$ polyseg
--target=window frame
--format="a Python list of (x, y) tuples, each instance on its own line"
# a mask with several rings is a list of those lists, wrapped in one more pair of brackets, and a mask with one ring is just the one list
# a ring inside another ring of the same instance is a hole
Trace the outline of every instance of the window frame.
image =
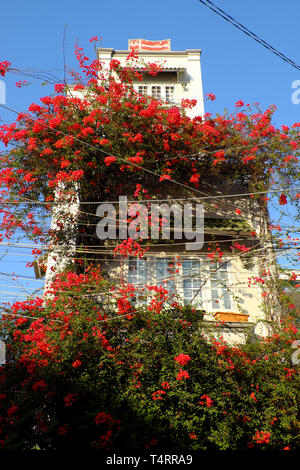
[[(176, 102), (176, 92), (175, 94), (176, 89), (175, 85), (155, 84), (139, 84), (134, 86), (136, 92), (141, 95), (146, 96), (152, 97), (154, 99), (161, 100), (169, 104), (175, 104)], [(153, 93), (153, 88), (160, 88), (160, 96), (154, 96)], [(172, 91), (171, 95), (172, 99), (167, 98), (167, 89), (173, 89), (170, 91)], [(143, 91), (141, 90), (143, 87)]]
[[(199, 261), (200, 275), (200, 285), (206, 280), (207, 276), (211, 276), (209, 278), (201, 289), (201, 302), (194, 301), (192, 304), (195, 308), (199, 308), (212, 313), (219, 311), (224, 311), (231, 312), (235, 311), (235, 303), (234, 294), (231, 292), (230, 285), (232, 285), (232, 268), (230, 260), (224, 259), (221, 264), (225, 263), (227, 278), (224, 283), (227, 287), (218, 286), (218, 290), (222, 292), (222, 288), (228, 293), (230, 304), (230, 308), (225, 308), (222, 303), (214, 306), (213, 295), (213, 288), (210, 267), (211, 261), (203, 257), (199, 257), (174, 254), (173, 256), (161, 255), (148, 255), (140, 261), (139, 258), (131, 257), (123, 261), (123, 278), (130, 284), (143, 287), (145, 285), (163, 285), (167, 288), (167, 282), (160, 283), (157, 274), (157, 260), (162, 259), (166, 259), (171, 261), (179, 257), (180, 266), (175, 266), (174, 270), (178, 269), (178, 273), (175, 272), (174, 281), (174, 295), (182, 299), (183, 303), (187, 304), (184, 283), (185, 279), (183, 265), (184, 261), (192, 260)], [(129, 279), (129, 267), (132, 260), (146, 262), (146, 283), (144, 278), (132, 283)], [(203, 278), (201, 275), (201, 267), (205, 265)], [(192, 296), (195, 295), (195, 292), (198, 287), (193, 288)], [(162, 280), (167, 281), (168, 277), (162, 278)]]

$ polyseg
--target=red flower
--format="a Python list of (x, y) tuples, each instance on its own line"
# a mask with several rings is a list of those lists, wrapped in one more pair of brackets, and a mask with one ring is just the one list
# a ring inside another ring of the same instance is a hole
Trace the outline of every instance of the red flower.
[(115, 419), (109, 414), (104, 412), (100, 412), (96, 415), (95, 420), (95, 424), (98, 425), (103, 424), (101, 423), (106, 423), (109, 428), (110, 428), (115, 424), (120, 424), (120, 421), (116, 419)]
[[(107, 139), (104, 138), (102, 139), (97, 140), (97, 143), (101, 145), (106, 145), (112, 143)], [(111, 156), (110, 158), (112, 158)]]
[(75, 360), (72, 364), (73, 367), (76, 368), (81, 367), (79, 366), (83, 363), (79, 360)]
[(195, 173), (191, 176), (190, 181), (190, 182), (194, 183), (198, 183), (199, 181), (200, 175), (197, 173)]
[(241, 210), (237, 208), (236, 210), (235, 208), (235, 213), (239, 215), (241, 214)]
[(152, 399), (155, 401), (156, 400), (162, 400), (162, 396), (160, 396), (167, 393), (163, 390), (157, 390), (159, 391), (155, 391), (152, 395)]
[(67, 407), (73, 406), (72, 405), (76, 400), (76, 394), (70, 393), (69, 394), (68, 393), (64, 399), (65, 405)]
[(105, 158), (104, 161), (106, 166), (108, 166), (115, 162), (116, 161), (116, 157), (112, 156), (109, 156)]
[(89, 41), (90, 42), (96, 41), (97, 42), (98, 41), (98, 37), (93, 36)]
[(107, 413), (101, 412), (97, 414), (95, 418), (95, 424), (98, 425), (105, 422), (109, 419), (109, 415), (105, 414)]
[(75, 91), (79, 90), (83, 90), (84, 89), (84, 85), (82, 84), (76, 84), (74, 87), (74, 89)]
[(163, 389), (169, 389), (170, 388), (170, 384), (167, 382), (162, 382), (161, 386), (162, 386)]
[(214, 167), (217, 163), (219, 163), (225, 161), (225, 155), (224, 151), (219, 151), (214, 154), (215, 160), (213, 162)]
[(64, 90), (65, 86), (64, 84), (55, 84), (55, 86), (54, 87), (56, 92), (59, 93), (60, 93)]
[(7, 61), (2, 61), (4, 62), (0, 62), (0, 74), (1, 76), (5, 76), (6, 72), (7, 72), (9, 67), (11, 64), (11, 63)]
[(169, 179), (167, 180), (171, 180), (171, 177), (170, 176), (165, 174), (165, 175), (160, 176), (159, 181), (163, 181)]
[(178, 381), (181, 380), (186, 379), (190, 377), (187, 371), (183, 371), (181, 368), (176, 378)]
[(194, 107), (197, 103), (197, 100), (193, 99), (192, 100), (186, 99), (182, 99), (181, 104), (182, 107), (185, 108), (190, 108), (190, 109)]
[(37, 382), (36, 382), (32, 385), (32, 389), (36, 392), (38, 391), (42, 391), (46, 389), (47, 386), (45, 382), (43, 381), (45, 380), (41, 380)]
[(259, 444), (269, 443), (270, 437), (270, 433), (268, 432), (260, 431), (256, 431), (255, 435), (253, 436), (253, 440), (257, 442)]
[(208, 100), (214, 101), (216, 98), (216, 96), (214, 94), (210, 93), (206, 94), (205, 96), (207, 99)]
[(283, 161), (286, 162), (292, 161), (293, 160), (298, 161), (298, 158), (297, 157), (292, 155), (289, 155), (285, 157)]
[(207, 407), (209, 407), (213, 406), (213, 401), (208, 395), (204, 394), (201, 398), (201, 400), (205, 400), (205, 402), (203, 401), (199, 401), (199, 404), (204, 405), (205, 403)]
[(244, 106), (244, 102), (241, 100), (240, 100), (236, 102), (235, 107), (243, 107)]
[(279, 203), (280, 205), (284, 205), (287, 204), (287, 199), (285, 195), (283, 194), (282, 193), (279, 199)]
[(13, 405), (8, 409), (7, 414), (10, 417), (18, 411), (18, 407), (19, 406)]
[(186, 355), (182, 353), (181, 353), (176, 357), (174, 359), (175, 361), (182, 366), (186, 365), (191, 359), (192, 358), (188, 355)]

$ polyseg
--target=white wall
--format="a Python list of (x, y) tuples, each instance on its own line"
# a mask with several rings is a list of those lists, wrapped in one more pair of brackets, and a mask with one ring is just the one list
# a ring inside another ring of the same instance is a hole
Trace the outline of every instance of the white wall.
[[(185, 69), (183, 72), (178, 72), (178, 80), (176, 86), (175, 98), (176, 102), (180, 103), (182, 99), (196, 99), (197, 103), (194, 108), (186, 110), (186, 114), (191, 118), (204, 115), (204, 105), (200, 58), (201, 54), (201, 50), (197, 49), (193, 50), (192, 49), (184, 51), (150, 52), (139, 52), (139, 66), (142, 66), (146, 63), (156, 63), (164, 68)], [(119, 60), (122, 65), (125, 65), (129, 51), (116, 51), (110, 48), (98, 48), (98, 57), (103, 63), (105, 69), (109, 70), (109, 63), (111, 59)], [(152, 83), (158, 85), (165, 85), (167, 81), (160, 83), (158, 75), (150, 78)], [(137, 84), (143, 84), (143, 82), (137, 82)]]

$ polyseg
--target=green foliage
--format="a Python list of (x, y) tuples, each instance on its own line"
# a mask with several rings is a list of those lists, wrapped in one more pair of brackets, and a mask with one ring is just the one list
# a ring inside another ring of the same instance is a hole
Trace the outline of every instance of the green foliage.
[[(60, 284), (61, 294), (50, 299), (41, 307), (29, 311), (42, 319), (34, 322), (20, 317), (3, 321), (3, 326), (9, 351), (9, 362), (0, 370), (1, 392), (0, 396), (1, 442), (5, 449), (60, 449), (85, 450), (93, 448), (116, 449), (129, 448), (142, 450), (149, 447), (188, 450), (239, 450), (251, 447), (262, 449), (299, 448), (299, 376), (295, 367), (291, 365), (292, 343), (296, 333), (294, 326), (288, 323), (281, 325), (268, 340), (249, 342), (242, 346), (228, 346), (212, 327), (207, 327), (200, 312), (188, 307), (162, 305), (153, 307), (160, 296), (157, 292), (128, 315), (117, 314), (110, 298), (112, 294), (106, 281), (100, 279), (92, 294), (86, 278), (71, 273), (72, 282)], [(182, 354), (186, 361), (180, 362)]]

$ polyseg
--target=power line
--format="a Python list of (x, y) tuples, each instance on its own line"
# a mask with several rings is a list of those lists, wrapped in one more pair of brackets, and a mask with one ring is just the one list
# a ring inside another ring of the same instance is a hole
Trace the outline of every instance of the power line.
[[(51, 247), (47, 244), (48, 245), (36, 244), (27, 244), (15, 242), (0, 242), (0, 246), (7, 246), (13, 248), (22, 248), (26, 249), (39, 248), (42, 250), (49, 249), (53, 250), (59, 248), (69, 247), (68, 244), (55, 245), (51, 245)], [(216, 240), (215, 243), (243, 240), (252, 240), (252, 237), (235, 238), (220, 240)], [(282, 240), (298, 241), (299, 237), (295, 238), (290, 237), (286, 236), (287, 237), (282, 237), (278, 235), (279, 239)], [(80, 245), (77, 250), (89, 248), (95, 248), (95, 245)], [(289, 232), (294, 232), (299, 233), (300, 227), (291, 226), (287, 228), (293, 229), (295, 230), (289, 230)], [(166, 242), (161, 244), (156, 244), (152, 246), (163, 246), (168, 245)], [(176, 242), (172, 243), (168, 243), (171, 245), (177, 244), (181, 244), (181, 242)], [(214, 241), (204, 241), (204, 243), (214, 243)], [(112, 248), (104, 245), (100, 248)], [(140, 246), (149, 246), (144, 244)]]
[(284, 54), (276, 49), (272, 45), (265, 41), (238, 21), (216, 5), (212, 1), (208, 0), (200, 0), (198, 1), (204, 5), (231, 24), (245, 34), (257, 42), (277, 56), (299, 71), (300, 71), (300, 66), (293, 61)]
[(62, 324), (62, 320), (54, 319), (53, 318), (41, 317), (28, 316), (20, 314), (13, 313), (1, 312), (0, 311), (0, 316), (4, 315), (16, 317), (20, 317), (28, 319), (40, 320), (40, 319), (52, 321), (61, 322)]
[[(190, 201), (212, 199), (218, 199), (236, 197), (247, 196), (251, 196), (263, 194), (285, 192), (300, 191), (300, 187), (293, 188), (287, 187), (281, 187), (277, 189), (255, 192), (239, 193), (225, 194), (221, 195), (207, 196), (202, 196), (199, 198), (195, 197), (179, 198), (172, 198), (158, 199), (154, 198), (137, 200), (127, 200), (128, 204), (138, 204), (142, 202), (161, 202), (168, 201), (166, 202), (181, 201)], [(0, 199), (0, 203), (1, 202), (6, 205), (28, 204), (32, 204), (49, 205), (49, 206), (56, 205), (62, 205), (75, 204), (77, 203), (67, 201), (59, 202), (58, 201), (48, 202), (35, 200), (31, 200), (27, 199), (23, 201), (5, 201)], [(84, 205), (89, 205), (107, 203), (113, 204), (117, 204), (121, 201), (113, 200), (115, 201), (104, 200), (106, 201), (81, 201), (77, 204)]]

